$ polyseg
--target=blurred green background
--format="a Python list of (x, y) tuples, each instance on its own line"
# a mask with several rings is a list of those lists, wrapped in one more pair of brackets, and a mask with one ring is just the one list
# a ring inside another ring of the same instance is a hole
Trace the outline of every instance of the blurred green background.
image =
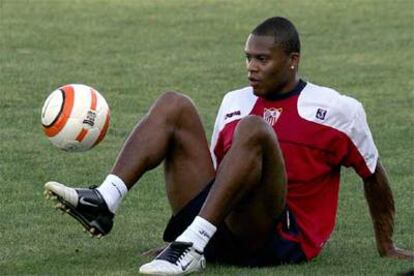
[[(293, 21), (301, 34), (302, 50), (300, 70), (304, 80), (331, 87), (360, 100), (365, 106), (372, 131), (383, 163), (389, 172), (396, 203), (395, 242), (402, 247), (414, 249), (413, 101), (414, 97), (413, 68), (414, 0), (352, 0), (348, 1), (308, 0), (202, 1), (164, 0), (146, 1), (120, 0), (106, 1), (0, 0), (0, 274), (73, 275), (137, 275), (139, 265), (150, 260), (139, 254), (161, 243), (161, 235), (170, 213), (164, 190), (162, 168), (146, 174), (127, 197), (118, 213), (113, 232), (102, 240), (91, 239), (80, 231), (81, 226), (53, 209), (51, 203), (43, 200), (43, 184), (50, 179), (82, 187), (102, 183), (128, 133), (162, 91), (179, 89), (192, 97), (199, 109), (209, 138), (219, 104), (225, 92), (247, 85), (243, 49), (245, 40), (250, 31), (265, 18), (277, 15), (287, 17)], [(341, 188), (336, 230), (320, 256), (308, 264), (261, 269), (244, 269), (210, 264), (204, 274), (209, 275), (394, 275), (414, 267), (414, 263), (378, 258), (372, 226), (360, 181), (352, 170), (344, 170)], [(40, 110), (47, 94), (66, 83), (83, 83), (94, 87), (104, 95), (111, 107), (111, 124), (106, 139), (93, 150), (80, 154), (70, 154), (54, 148), (43, 135), (40, 123)]]

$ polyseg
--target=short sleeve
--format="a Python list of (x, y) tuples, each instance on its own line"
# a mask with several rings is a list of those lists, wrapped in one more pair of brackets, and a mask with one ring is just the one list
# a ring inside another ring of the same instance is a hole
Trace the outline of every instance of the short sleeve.
[(353, 119), (348, 129), (347, 134), (352, 142), (350, 148), (346, 157), (344, 161), (344, 165), (353, 167), (358, 174), (362, 177), (365, 178), (369, 176), (374, 173), (377, 164), (378, 158), (378, 151), (375, 144), (370, 130), (368, 124), (365, 111), (361, 103), (357, 102)]

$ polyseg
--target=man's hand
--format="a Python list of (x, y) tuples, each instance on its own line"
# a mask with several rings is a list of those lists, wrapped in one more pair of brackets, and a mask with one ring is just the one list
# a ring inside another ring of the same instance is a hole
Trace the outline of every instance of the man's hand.
[(399, 259), (414, 260), (414, 252), (397, 248), (394, 244), (392, 238), (394, 226), (394, 219), (395, 211), (393, 195), (389, 185), (389, 181), (385, 171), (379, 160), (374, 174), (364, 180), (364, 184), (365, 196), (367, 200), (373, 222), (377, 246), (380, 256), (395, 259)]

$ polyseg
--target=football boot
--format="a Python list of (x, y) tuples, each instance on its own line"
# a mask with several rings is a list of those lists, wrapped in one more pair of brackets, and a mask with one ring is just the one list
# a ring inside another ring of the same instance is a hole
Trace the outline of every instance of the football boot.
[(183, 275), (195, 272), (201, 271), (205, 269), (206, 263), (203, 253), (196, 250), (191, 242), (182, 242), (174, 241), (164, 250), (152, 261), (149, 263), (142, 265), (139, 270), (140, 274), (155, 275)]
[(85, 230), (93, 236), (100, 238), (109, 233), (113, 225), (114, 214), (109, 210), (105, 201), (95, 185), (89, 188), (74, 188), (68, 187), (60, 183), (51, 181), (45, 184), (45, 195), (47, 199), (51, 199), (57, 201), (56, 208), (70, 215), (81, 223)]

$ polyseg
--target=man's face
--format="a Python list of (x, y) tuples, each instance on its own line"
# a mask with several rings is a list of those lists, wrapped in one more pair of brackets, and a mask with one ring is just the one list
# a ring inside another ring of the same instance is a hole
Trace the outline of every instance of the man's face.
[(283, 48), (275, 45), (273, 36), (259, 36), (251, 34), (248, 38), (245, 45), (246, 63), (248, 74), (249, 83), (253, 88), (255, 95), (267, 98), (271, 98), (272, 95), (287, 92), (294, 87), (290, 87), (293, 81), (295, 83), (296, 69), (292, 69), (292, 66), (297, 67), (298, 55), (297, 53), (291, 54), (286, 54)]

